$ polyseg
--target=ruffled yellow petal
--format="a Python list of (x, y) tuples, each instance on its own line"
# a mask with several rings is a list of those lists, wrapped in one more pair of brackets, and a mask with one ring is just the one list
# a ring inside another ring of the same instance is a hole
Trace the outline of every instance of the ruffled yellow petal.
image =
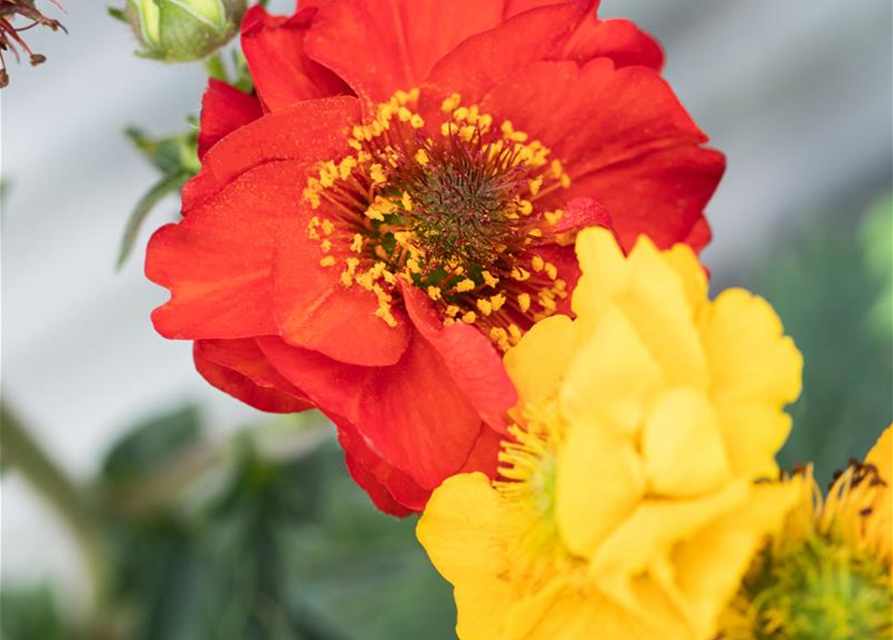
[(713, 409), (702, 395), (687, 389), (677, 389), (661, 396), (649, 417), (642, 433), (641, 449), (650, 494), (671, 497), (692, 497), (714, 490), (731, 478), (730, 467), (724, 444)]
[(802, 484), (796, 480), (792, 482), (752, 486), (746, 499), (740, 506), (725, 513), (675, 549), (677, 600), (683, 604), (683, 610), (698, 638), (709, 638), (714, 629), (717, 617), (734, 594), (755, 553), (768, 536), (781, 530), (786, 516), (800, 501), (802, 494)]
[(513, 602), (511, 582), (494, 579), (506, 570), (506, 547), (513, 541), (502, 534), (510, 524), (505, 520), (512, 517), (502, 508), (498, 494), (491, 486), (490, 481), (483, 473), (459, 474), (448, 479), (434, 492), (417, 526), (416, 534), (432, 562), (443, 577), (453, 585), (458, 614), (457, 633), (464, 640), (495, 640), (499, 638), (505, 623), (505, 609)]
[(634, 611), (647, 615), (641, 602), (636, 601), (632, 580), (657, 562), (668, 559), (675, 545), (689, 538), (722, 515), (740, 507), (746, 500), (749, 494), (749, 483), (738, 482), (726, 486), (721, 490), (700, 498), (685, 500), (671, 500), (645, 499), (627, 520), (614, 529), (595, 554), (588, 569), (588, 575), (601, 591)]
[(865, 463), (874, 465), (878, 472), (878, 474), (887, 484), (889, 494), (891, 483), (893, 480), (893, 425), (886, 428), (865, 458)]
[(660, 367), (668, 384), (672, 386), (686, 386), (699, 390), (706, 390), (708, 385), (708, 374), (705, 356), (700, 343), (700, 337), (694, 324), (694, 310), (688, 299), (684, 285), (678, 273), (664, 258), (647, 237), (641, 236), (629, 258), (630, 273), (626, 288), (615, 296), (615, 302), (623, 311), (646, 347)]
[(662, 257), (678, 275), (691, 308), (697, 310), (707, 303), (708, 282), (706, 274), (697, 257), (689, 246), (684, 244), (676, 244), (669, 250), (662, 253)]
[(534, 325), (525, 335), (523, 340), (506, 354), (504, 360), (506, 368), (515, 386), (522, 404), (531, 404), (544, 397), (554, 397), (566, 373), (575, 350), (575, 334), (573, 322), (568, 316), (557, 315), (545, 319)]
[(711, 306), (703, 308), (699, 324), (711, 371), (711, 385), (712, 395), (716, 403), (755, 402), (778, 408), (793, 401), (799, 396), (801, 388), (802, 357), (791, 339), (783, 335), (782, 324), (771, 306), (764, 300), (740, 289), (731, 289), (720, 294)]
[(735, 403), (716, 406), (717, 418), (722, 432), (733, 473), (740, 477), (767, 478), (778, 478), (778, 469), (775, 459), (775, 454), (785, 442), (791, 429), (791, 417), (777, 408), (762, 404), (750, 403)]
[(891, 575), (893, 575), (893, 425), (886, 428), (866, 457), (865, 462), (875, 466), (879, 477), (885, 484), (878, 487), (876, 495), (871, 505), (871, 522), (867, 525), (873, 528), (872, 534), (879, 556), (887, 558)]
[(521, 636), (509, 635), (507, 640), (694, 640), (682, 620), (674, 610), (668, 599), (649, 580), (636, 580), (632, 586), (637, 598), (649, 612), (647, 617), (633, 615), (621, 605), (598, 593), (580, 594), (568, 589), (553, 601), (547, 615), (542, 616), (539, 623), (528, 634)]
[(588, 558), (610, 531), (630, 515), (645, 493), (645, 482), (641, 461), (631, 439), (617, 434), (612, 430), (588, 423), (572, 423), (566, 430), (565, 440), (558, 454), (556, 472), (555, 516), (561, 538), (570, 552), (580, 557)]
[(606, 229), (598, 227), (592, 227), (580, 231), (576, 240), (576, 253), (582, 273), (572, 297), (572, 308), (577, 317), (577, 321), (586, 325), (597, 322), (616, 292), (625, 288), (629, 270), (626, 260), (612, 233)]
[(604, 310), (603, 316), (590, 340), (581, 346), (570, 368), (560, 391), (561, 407), (568, 421), (604, 425), (629, 434), (634, 433), (642, 424), (645, 409), (653, 396), (664, 384), (662, 373), (625, 315), (614, 306)]

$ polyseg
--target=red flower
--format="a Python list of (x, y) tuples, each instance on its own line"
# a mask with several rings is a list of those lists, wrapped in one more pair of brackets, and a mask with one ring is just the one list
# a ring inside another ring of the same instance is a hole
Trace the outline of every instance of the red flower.
[(381, 509), (398, 515), (423, 508), (432, 488), (461, 469), (494, 472), (504, 413), (517, 399), (498, 356), (538, 318), (564, 311), (579, 274), (571, 244), (578, 229), (592, 225), (611, 226), (626, 247), (645, 232), (662, 248), (683, 241), (699, 248), (710, 239), (702, 212), (725, 167), (721, 154), (701, 146), (706, 140), (658, 73), (663, 57), (655, 41), (625, 20), (598, 21), (592, 0), (333, 0), (309, 3), (290, 18), (271, 17), (259, 5), (248, 12), (242, 26), (242, 44), (256, 85), (256, 98), (212, 80), (204, 99), (199, 142), (203, 170), (183, 189), (183, 221), (156, 231), (147, 252), (147, 276), (172, 291), (172, 299), (152, 314), (156, 329), (165, 337), (195, 340), (196, 367), (212, 384), (263, 410), (290, 412), (316, 405), (336, 422), (351, 472)]

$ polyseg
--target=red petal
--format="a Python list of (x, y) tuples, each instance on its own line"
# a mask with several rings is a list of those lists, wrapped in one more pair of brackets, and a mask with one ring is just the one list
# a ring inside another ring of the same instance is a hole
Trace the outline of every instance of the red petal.
[(275, 234), (280, 219), (297, 208), (301, 194), (300, 185), (306, 174), (303, 165), (293, 162), (274, 162), (257, 167), (241, 175), (206, 203), (192, 210), (190, 215), (177, 224), (168, 224), (156, 231), (148, 244), (145, 269), (147, 278), (171, 290), (171, 299), (153, 312), (152, 317), (157, 331), (166, 337), (175, 339), (238, 338), (279, 333), (273, 314), (272, 283), (272, 267), (275, 250)]
[(640, 66), (616, 69), (609, 59), (599, 58), (581, 68), (571, 62), (541, 62), (530, 65), (497, 85), (482, 102), (482, 109), (498, 119), (507, 119), (552, 149), (553, 157), (561, 158), (574, 181), (569, 190), (555, 193), (543, 204), (561, 206), (563, 200), (580, 196), (597, 200), (608, 209), (616, 231), (626, 246), (640, 234), (647, 233), (659, 246), (667, 246), (685, 238), (717, 185), (725, 164), (721, 154), (697, 146), (706, 140), (665, 82), (653, 71)]
[[(508, 19), (523, 12), (549, 5), (558, 4), (560, 0), (505, 0), (504, 17)], [(591, 11), (594, 13), (600, 2), (597, 0), (591, 2)]]
[(369, 496), (373, 503), (380, 511), (402, 519), (415, 511), (403, 505), (394, 498), (383, 483), (379, 481), (374, 472), (361, 464), (348, 452), (347, 445), (342, 442), (345, 452), (345, 464), (352, 478)]
[(333, 421), (337, 425), (339, 440), (345, 451), (348, 469), (355, 480), (369, 495), (378, 508), (390, 514), (402, 517), (414, 511), (422, 510), (430, 495), (430, 490), (422, 489), (406, 474), (381, 459), (369, 446), (363, 437), (351, 423), (343, 419), (333, 417)]
[(385, 101), (398, 89), (406, 90), (420, 85), (436, 62), (466, 38), (500, 24), (503, 18), (503, 3), (495, 1), (463, 0), (334, 0), (320, 9), (308, 34), (305, 45), (307, 54), (345, 79), (358, 94), (375, 102)]
[(638, 65), (648, 67), (660, 72), (664, 62), (663, 52), (657, 41), (651, 36), (638, 28), (633, 22), (624, 19), (598, 20), (594, 13), (586, 18), (571, 37), (562, 46), (559, 51), (553, 53), (548, 57), (553, 60), (572, 60), (582, 64), (598, 57), (608, 57), (619, 67)]
[(353, 423), (382, 458), (406, 473), (420, 486), (427, 489), (434, 488), (445, 478), (453, 474), (464, 464), (480, 431), (481, 420), (477, 412), (452, 379), (448, 369), (435, 349), (419, 333), (414, 333), (400, 362), (390, 367), (364, 367), (342, 364), (318, 353), (290, 346), (276, 338), (261, 338), (257, 342), (273, 365), (293, 384), (302, 390), (324, 412), (341, 416)]
[(693, 242), (699, 250), (709, 239), (709, 233), (705, 233), (703, 210), (715, 190), (725, 168), (725, 157), (717, 151), (691, 146), (681, 146), (655, 152), (643, 158), (606, 168), (577, 179), (570, 189), (571, 194), (591, 194), (604, 204), (611, 213), (616, 232), (625, 250), (631, 250), (638, 235), (646, 234), (661, 248), (667, 248), (678, 242)]
[[(343, 264), (337, 245), (330, 254), (323, 254), (320, 242), (308, 238), (307, 225), (312, 215), (326, 216), (321, 210), (315, 211), (301, 206), (297, 215), (282, 224), (278, 230), (278, 250), (273, 273), (275, 308), (280, 334), (290, 344), (319, 352), (340, 362), (366, 366), (394, 365), (406, 349), (409, 339), (410, 327), (401, 309), (396, 307), (391, 310), (398, 324), (393, 328), (375, 314), (379, 306), (376, 295), (357, 286), (345, 287), (339, 279)], [(334, 256), (340, 260), (332, 267), (321, 267), (320, 262), (324, 255)]]
[(307, 57), (304, 52), (304, 37), (317, 10), (313, 7), (303, 8), (290, 18), (269, 15), (259, 3), (250, 8), (243, 19), (241, 31), (241, 44), (258, 94), (268, 110), (277, 110), (305, 100), (350, 93), (349, 87), (334, 73)]
[(456, 384), (472, 404), (486, 424), (501, 432), (506, 430), (505, 413), (517, 403), (517, 394), (499, 355), (491, 341), (476, 328), (465, 324), (455, 324), (445, 327), (425, 294), (418, 288), (404, 283), (402, 289), (407, 311), (415, 326), (426, 340), (436, 349)]
[(481, 431), (468, 458), (460, 471), (461, 473), (483, 472), (492, 479), (496, 478), (499, 465), (498, 455), (501, 449), (501, 444), (504, 436), (491, 429), (484, 426)]
[[(232, 341), (195, 342), (193, 352), (196, 369), (210, 384), (255, 408), (264, 411), (276, 413), (291, 413), (303, 411), (312, 407), (301, 395), (299, 391), (280, 377), (265, 360), (253, 340), (230, 340)], [(223, 359), (237, 359), (239, 367), (231, 368), (217, 361), (221, 353)], [(269, 379), (275, 379), (277, 384), (268, 384)]]
[(200, 129), (198, 136), (198, 154), (201, 159), (212, 145), (230, 133), (260, 117), (262, 113), (259, 101), (256, 97), (244, 93), (224, 82), (210, 78), (208, 86), (202, 98)]
[(430, 118), (438, 115), (442, 98), (454, 92), (460, 93), (464, 104), (476, 104), (490, 88), (503, 78), (535, 61), (544, 59), (572, 34), (580, 22), (593, 7), (593, 3), (582, 1), (565, 2), (533, 9), (517, 15), (498, 27), (467, 39), (439, 61), (433, 68), (424, 83), (421, 107), (423, 114)]
[(687, 237), (682, 241), (689, 245), (697, 254), (709, 243), (712, 238), (712, 232), (709, 224), (705, 217), (699, 217), (696, 221), (689, 232)]
[(564, 213), (555, 226), (549, 228), (550, 234), (575, 234), (582, 229), (592, 226), (598, 226), (613, 229), (609, 212), (598, 202), (589, 198), (574, 198), (561, 207)]
[[(255, 166), (279, 160), (298, 160), (308, 163), (340, 157), (346, 149), (345, 131), (359, 119), (359, 105), (355, 98), (335, 97), (304, 102), (267, 115), (237, 130), (216, 145), (204, 156), (200, 173), (186, 184), (183, 191), (183, 208), (184, 214), (214, 195), (242, 174)], [(264, 197), (262, 192), (254, 196), (260, 198)]]

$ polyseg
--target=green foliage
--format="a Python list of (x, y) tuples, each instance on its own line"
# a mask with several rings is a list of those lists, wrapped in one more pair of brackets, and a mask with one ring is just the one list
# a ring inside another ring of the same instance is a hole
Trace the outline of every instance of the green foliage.
[[(782, 248), (757, 274), (753, 288), (772, 303), (804, 357), (803, 392), (791, 411), (795, 425), (778, 461), (788, 469), (798, 462), (814, 461), (818, 483), (826, 484), (835, 469), (841, 467), (849, 456), (862, 457), (891, 419), (890, 393), (893, 388), (893, 333), (879, 328), (874, 318), (879, 300), (890, 291), (890, 261), (885, 271), (872, 265), (860, 237), (885, 242), (848, 221), (814, 226), (796, 244)], [(861, 228), (866, 229), (878, 224), (873, 217), (868, 217)], [(889, 225), (890, 208), (876, 210), (887, 216)]]
[[(60, 621), (61, 637), (111, 640), (379, 640), (407, 639), (454, 640), (455, 615), (449, 586), (436, 574), (414, 538), (415, 519), (398, 520), (381, 515), (349, 478), (330, 426), (318, 417), (290, 417), (256, 425), (219, 444), (205, 438), (201, 414), (194, 406), (185, 406), (138, 423), (109, 449), (94, 487), (106, 538), (110, 583), (96, 618), (86, 622)], [(41, 636), (4, 624), (4, 640), (44, 640)], [(29, 610), (15, 601), (15, 619)]]
[(0, 594), (0, 633), (5, 640), (72, 640), (59, 612), (51, 589), (45, 585), (35, 587), (19, 589), (4, 588)]
[(129, 128), (126, 133), (136, 147), (148, 161), (160, 171), (161, 176), (138, 201), (128, 219), (122, 239), (117, 260), (117, 268), (123, 266), (133, 249), (142, 224), (154, 208), (167, 196), (179, 193), (183, 186), (200, 168), (197, 152), (197, 122), (189, 119), (190, 129), (182, 133), (155, 139), (150, 137), (137, 128)]
[(149, 477), (174, 456), (187, 447), (196, 443), (202, 433), (198, 407), (194, 405), (187, 405), (137, 424), (111, 447), (105, 458), (102, 468), (102, 476), (105, 481), (115, 484), (131, 484)]

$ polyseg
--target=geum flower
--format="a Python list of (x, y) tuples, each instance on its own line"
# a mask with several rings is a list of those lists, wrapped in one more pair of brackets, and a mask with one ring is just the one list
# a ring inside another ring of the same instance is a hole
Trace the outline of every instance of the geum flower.
[(721, 617), (721, 640), (756, 640), (769, 637), (779, 640), (888, 640), (893, 632), (893, 484), (893, 431), (888, 426), (862, 463), (855, 459), (836, 477), (825, 497), (813, 478), (811, 466), (801, 470), (806, 479), (800, 499), (788, 516), (783, 530), (773, 538), (753, 561), (736, 597)]
[(204, 99), (199, 144), (203, 170), (183, 189), (183, 221), (158, 230), (148, 248), (146, 275), (172, 292), (172, 299), (153, 313), (154, 326), (165, 337), (195, 340), (196, 367), (212, 384), (264, 410), (291, 411), (316, 405), (337, 423), (351, 473), (382, 509), (398, 515), (422, 508), (434, 486), (461, 469), (495, 473), (497, 440), (505, 431), (504, 415), (516, 397), (498, 356), (540, 318), (570, 311), (567, 299), (579, 276), (571, 245), (578, 229), (593, 225), (612, 226), (626, 247), (644, 232), (662, 247), (682, 240), (700, 248), (710, 236), (702, 211), (723, 172), (723, 156), (701, 146), (706, 139), (658, 73), (663, 57), (654, 41), (627, 21), (598, 21), (594, 2), (480, 1), (441, 2), (333, 0), (303, 8), (290, 18), (268, 16), (260, 6), (250, 9), (242, 23), (242, 45), (256, 86), (256, 98), (212, 80)]
[(576, 246), (583, 274), (572, 298), (576, 319), (558, 315), (538, 322), (504, 358), (519, 393), (509, 437), (502, 443), (500, 476), (494, 481), (480, 473), (461, 474), (446, 480), (433, 494), (418, 525), (418, 536), (439, 572), (453, 584), (458, 613), (457, 633), (462, 640), (712, 639), (717, 617), (733, 594), (764, 536), (778, 529), (801, 490), (793, 483), (754, 482), (778, 476), (774, 456), (787, 437), (791, 419), (782, 409), (799, 395), (802, 360), (768, 303), (742, 290), (729, 290), (709, 302), (704, 272), (691, 249), (681, 244), (663, 253), (642, 236), (627, 259), (607, 229), (587, 229), (579, 233)]

